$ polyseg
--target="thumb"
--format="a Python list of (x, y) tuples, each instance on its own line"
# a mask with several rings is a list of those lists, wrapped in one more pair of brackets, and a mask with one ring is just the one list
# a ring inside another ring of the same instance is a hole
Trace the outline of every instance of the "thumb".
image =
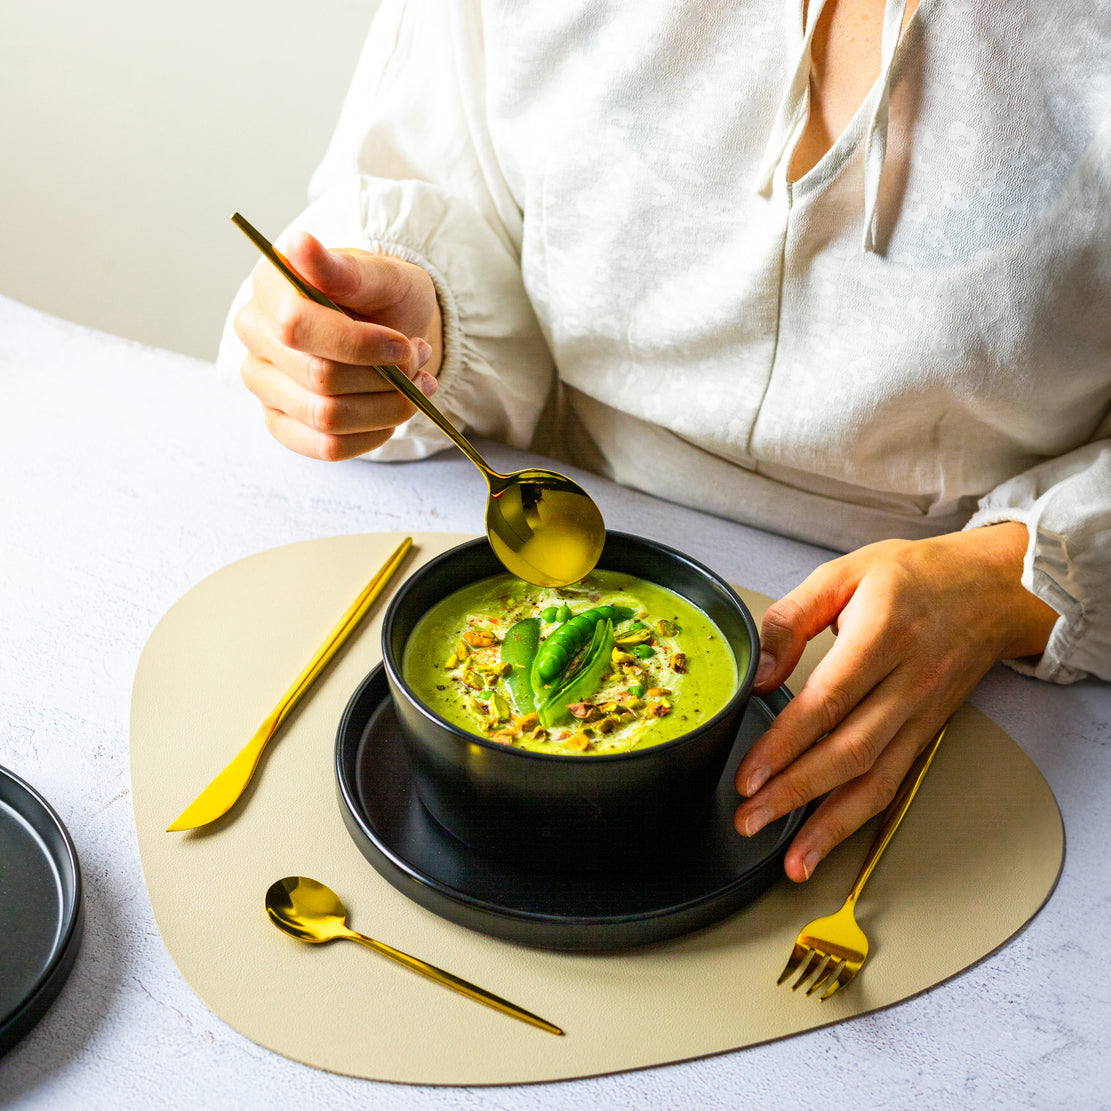
[(365, 312), (373, 308), (369, 279), (356, 259), (347, 253), (326, 248), (313, 236), (306, 232), (296, 232), (290, 239), (286, 254), (288, 262), (305, 280), (337, 303), (356, 312)]
[(821, 565), (797, 587), (768, 608), (761, 625), (761, 654), (755, 682), (757, 691), (773, 689), (783, 683), (795, 668), (808, 642), (819, 633), (836, 622), (838, 617), (852, 596), (858, 583), (857, 577), (848, 573), (848, 565), (840, 559)]

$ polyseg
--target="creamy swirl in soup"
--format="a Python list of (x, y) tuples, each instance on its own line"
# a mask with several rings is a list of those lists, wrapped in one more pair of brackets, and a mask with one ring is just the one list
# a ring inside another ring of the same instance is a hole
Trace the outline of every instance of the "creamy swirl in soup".
[(459, 727), (496, 742), (542, 752), (569, 755), (617, 753), (673, 739), (715, 716), (736, 690), (739, 662), (724, 635), (705, 613), (671, 590), (621, 572), (596, 570), (579, 583), (560, 589), (536, 587), (504, 574), (470, 584), (439, 602), (418, 622), (403, 652), (403, 673), (410, 687), (431, 710)]

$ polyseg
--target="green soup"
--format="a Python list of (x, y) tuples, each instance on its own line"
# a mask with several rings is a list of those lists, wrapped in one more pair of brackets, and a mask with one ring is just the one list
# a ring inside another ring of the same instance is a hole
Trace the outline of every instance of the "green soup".
[(727, 639), (705, 613), (671, 590), (621, 572), (596, 570), (574, 586), (558, 589), (533, 586), (505, 574), (478, 581), (446, 597), (421, 618), (407, 642), (403, 659), (403, 676), (419, 698), (438, 715), (464, 729), (499, 743), (566, 756), (615, 753), (668, 741), (712, 718), (731, 698), (748, 659), (737, 660)]

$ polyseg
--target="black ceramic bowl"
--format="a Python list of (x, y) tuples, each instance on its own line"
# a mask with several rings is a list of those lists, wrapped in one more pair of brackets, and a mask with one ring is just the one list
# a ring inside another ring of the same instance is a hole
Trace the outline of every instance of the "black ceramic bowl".
[(404, 647), (416, 623), (433, 605), (462, 586), (505, 571), (484, 539), (468, 542), (428, 562), (406, 581), (388, 607), (383, 626), (383, 658), (389, 685), (421, 801), (436, 820), (463, 843), (485, 854), (546, 869), (582, 871), (640, 862), (686, 834), (708, 807), (736, 738), (755, 675), (758, 636), (751, 614), (729, 585), (705, 566), (666, 546), (628, 534), (609, 532), (598, 567), (632, 574), (672, 589), (708, 614), (728, 639), (738, 663), (738, 685), (731, 699), (715, 717), (674, 740), (624, 753), (570, 756), (522, 750), (486, 740), (441, 719), (418, 699), (401, 674)]

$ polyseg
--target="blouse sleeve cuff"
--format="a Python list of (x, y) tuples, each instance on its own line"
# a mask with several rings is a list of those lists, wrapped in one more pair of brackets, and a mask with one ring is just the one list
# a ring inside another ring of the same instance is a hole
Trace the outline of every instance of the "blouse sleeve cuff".
[(1086, 629), (1086, 615), (1082, 601), (1068, 590), (1076, 577), (1064, 539), (1040, 528), (1035, 505), (1015, 506), (984, 504), (964, 527), (970, 529), (1011, 521), (1026, 524), (1030, 538), (1024, 559), (1022, 585), (1057, 612), (1059, 616), (1053, 627), (1045, 650), (1041, 656), (1006, 660), (1005, 664), (1017, 672), (1047, 681), (1064, 684), (1071, 683), (1087, 677), (1089, 673), (1064, 662), (1075, 656), (1078, 643), (1083, 639)]

